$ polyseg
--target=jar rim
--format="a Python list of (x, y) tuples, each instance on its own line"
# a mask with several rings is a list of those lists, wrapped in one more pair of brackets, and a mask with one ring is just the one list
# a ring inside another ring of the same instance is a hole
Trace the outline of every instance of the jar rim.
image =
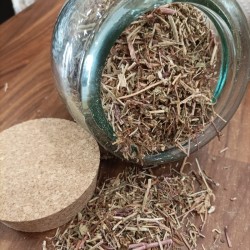
[[(113, 130), (103, 111), (100, 98), (100, 84), (102, 69), (112, 45), (125, 28), (140, 15), (163, 4), (177, 2), (177, 1), (148, 1), (138, 0), (133, 2), (133, 6), (130, 1), (120, 2), (112, 7), (111, 13), (105, 17), (98, 30), (94, 36), (89, 49), (89, 52), (86, 56), (81, 69), (81, 94), (84, 107), (88, 107), (93, 115), (89, 115), (86, 121), (90, 130), (94, 135), (98, 134), (102, 137), (106, 137), (114, 142), (115, 138)], [(193, 4), (208, 15), (217, 26), (221, 39), (224, 39), (223, 56), (224, 60), (221, 67), (220, 82), (217, 86), (215, 97), (219, 96), (226, 82), (229, 69), (229, 61), (225, 59), (228, 58), (229, 51), (234, 49), (227, 46), (230, 39), (239, 44), (233, 44), (238, 48), (242, 42), (231, 29), (231, 22), (236, 19), (231, 16), (236, 14), (227, 10), (227, 4), (223, 1), (210, 0), (206, 1), (189, 0), (187, 1), (178, 1), (179, 2)], [(173, 161), (181, 159), (185, 157), (185, 153), (176, 147), (174, 147), (160, 153), (145, 156), (143, 162), (147, 165), (155, 164), (155, 162), (162, 163), (168, 161)], [(204, 133), (210, 133), (209, 137), (204, 136), (204, 134), (200, 134), (197, 139), (185, 143), (184, 148), (191, 146), (190, 154), (209, 142), (212, 138), (216, 136), (217, 132), (211, 124)], [(226, 123), (221, 121), (220, 118), (216, 118), (217, 129), (220, 130), (225, 127)], [(244, 15), (239, 6), (235, 1), (229, 1), (232, 6), (230, 8), (234, 7), (237, 12)], [(249, 32), (248, 27), (238, 25), (242, 32)], [(229, 40), (225, 38), (224, 28), (227, 28), (227, 34), (232, 36)], [(235, 98), (239, 105), (241, 99), (244, 93)], [(238, 106), (234, 110), (234, 111), (227, 115), (228, 120), (232, 117)], [(111, 151), (115, 151), (115, 147), (109, 143), (108, 147), (112, 147)], [(250, 62), (250, 56), (245, 60)], [(147, 1), (148, 5), (141, 5)], [(248, 35), (248, 40), (250, 45), (250, 40)], [(245, 88), (248, 83), (246, 80)], [(218, 24), (223, 26), (219, 28)], [(99, 133), (96, 132), (98, 129)], [(118, 151), (118, 156), (120, 156)]]

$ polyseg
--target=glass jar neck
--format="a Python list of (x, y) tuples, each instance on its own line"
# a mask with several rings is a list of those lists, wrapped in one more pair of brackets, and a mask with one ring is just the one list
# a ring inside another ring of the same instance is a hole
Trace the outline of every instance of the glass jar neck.
[[(97, 27), (94, 35), (89, 43), (89, 47), (88, 52), (85, 56), (81, 70), (81, 85), (82, 105), (86, 112), (85, 118), (89, 128), (96, 134), (99, 130), (99, 136), (104, 138), (106, 137), (110, 140), (115, 140), (114, 131), (105, 116), (102, 106), (100, 96), (100, 90), (102, 70), (110, 50), (116, 40), (129, 24), (146, 12), (162, 5), (176, 2), (189, 3), (194, 5), (207, 15), (214, 24), (220, 37), (222, 45), (222, 58), (219, 79), (214, 94), (214, 101), (219, 99), (226, 82), (230, 81), (230, 84), (234, 84), (237, 79), (237, 74), (239, 74), (239, 65), (242, 65), (243, 61), (238, 61), (243, 59), (242, 51), (245, 49), (249, 52), (249, 45), (245, 42), (250, 40), (249, 30), (245, 21), (244, 15), (235, 1), (221, 0), (190, 0), (184, 1), (158, 0), (135, 0), (133, 1), (117, 1), (103, 18)], [(149, 164), (164, 158), (164, 161), (171, 161), (171, 157), (175, 159), (183, 158), (183, 153), (178, 149), (174, 149), (167, 155), (164, 153), (146, 157), (145, 161)], [(230, 119), (233, 113), (223, 111), (227, 108), (223, 105), (219, 108), (226, 121)], [(238, 103), (241, 98), (230, 93), (226, 93), (226, 99), (234, 98)], [(247, 39), (244, 43), (238, 32), (245, 29)], [(221, 130), (226, 124), (218, 122), (218, 130)], [(200, 145), (193, 141), (191, 147), (194, 149)], [(201, 138), (196, 139), (206, 145), (207, 141)], [(244, 60), (250, 64), (249, 56)], [(211, 133), (217, 133), (211, 130)]]

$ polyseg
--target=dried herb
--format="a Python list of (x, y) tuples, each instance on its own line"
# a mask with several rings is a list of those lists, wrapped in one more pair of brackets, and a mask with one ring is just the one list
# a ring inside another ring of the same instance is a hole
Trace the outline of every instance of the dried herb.
[(214, 110), (213, 96), (212, 92), (217, 80), (217, 61), (219, 46), (204, 14), (190, 4), (173, 4), (161, 7), (145, 14), (131, 24), (121, 35), (111, 50), (102, 73), (102, 81), (101, 96), (103, 108), (108, 120), (112, 126), (117, 139), (115, 143), (125, 158), (141, 160), (145, 155), (164, 151), (176, 145), (188, 155), (182, 145), (202, 132), (216, 114)]
[(8, 83), (6, 82), (4, 85), (4, 92), (6, 93), (9, 87)]
[[(197, 161), (198, 171), (196, 177), (175, 171), (170, 175), (156, 176), (150, 171), (142, 171), (136, 168), (128, 168), (116, 178), (107, 180), (96, 189), (95, 195), (88, 203), (86, 208), (74, 218), (68, 226), (62, 230), (59, 228), (52, 240), (55, 249), (79, 250), (80, 249), (104, 249), (108, 250), (117, 249), (131, 249), (135, 250), (152, 249), (179, 249), (184, 246), (194, 250), (197, 246), (197, 238), (204, 238), (202, 232), (208, 213), (212, 206), (212, 202), (214, 195), (206, 180), (206, 178)], [(197, 225), (197, 215), (201, 220), (201, 226)]]
[(229, 248), (232, 248), (232, 244), (228, 234), (228, 228), (226, 225), (224, 228), (224, 231), (227, 243)]

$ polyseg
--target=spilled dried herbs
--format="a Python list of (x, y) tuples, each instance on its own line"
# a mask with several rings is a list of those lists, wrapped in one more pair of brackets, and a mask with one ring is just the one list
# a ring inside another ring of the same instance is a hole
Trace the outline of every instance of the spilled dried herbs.
[(202, 132), (215, 116), (213, 98), (213, 90), (217, 80), (217, 73), (219, 46), (214, 33), (209, 26), (209, 22), (202, 12), (191, 5), (185, 4), (174, 4), (161, 7), (145, 14), (132, 23), (121, 35), (112, 48), (106, 62), (102, 75), (101, 97), (103, 108), (116, 136), (116, 145), (126, 159), (141, 160), (145, 155), (164, 151), (172, 147), (178, 147), (186, 153), (182, 145)]
[(78, 214), (66, 228), (58, 229), (56, 234), (51, 240), (55, 250), (104, 249), (108, 250), (119, 249), (131, 249), (135, 250), (152, 249), (180, 249), (184, 246), (189, 249), (196, 249), (197, 245), (197, 239), (205, 237), (202, 232), (208, 216), (208, 212), (211, 208), (214, 197), (213, 191), (209, 185), (208, 178), (201, 169), (197, 160), (198, 171), (193, 170), (188, 174), (181, 173), (174, 170), (170, 175), (155, 176), (151, 170), (144, 171), (136, 168), (127, 168), (115, 178), (107, 180), (97, 188), (94, 197), (88, 202), (87, 206), (82, 212)]

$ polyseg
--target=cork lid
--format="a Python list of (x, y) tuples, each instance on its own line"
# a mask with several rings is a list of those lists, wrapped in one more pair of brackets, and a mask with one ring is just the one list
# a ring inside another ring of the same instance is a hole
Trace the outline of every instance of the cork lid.
[(33, 120), (16, 125), (0, 133), (0, 221), (13, 229), (29, 232), (39, 232), (49, 230), (62, 225), (71, 220), (73, 216), (80, 212), (92, 196), (95, 190), (100, 158), (99, 148), (92, 136), (73, 122), (61, 119), (48, 118), (44, 119)]

